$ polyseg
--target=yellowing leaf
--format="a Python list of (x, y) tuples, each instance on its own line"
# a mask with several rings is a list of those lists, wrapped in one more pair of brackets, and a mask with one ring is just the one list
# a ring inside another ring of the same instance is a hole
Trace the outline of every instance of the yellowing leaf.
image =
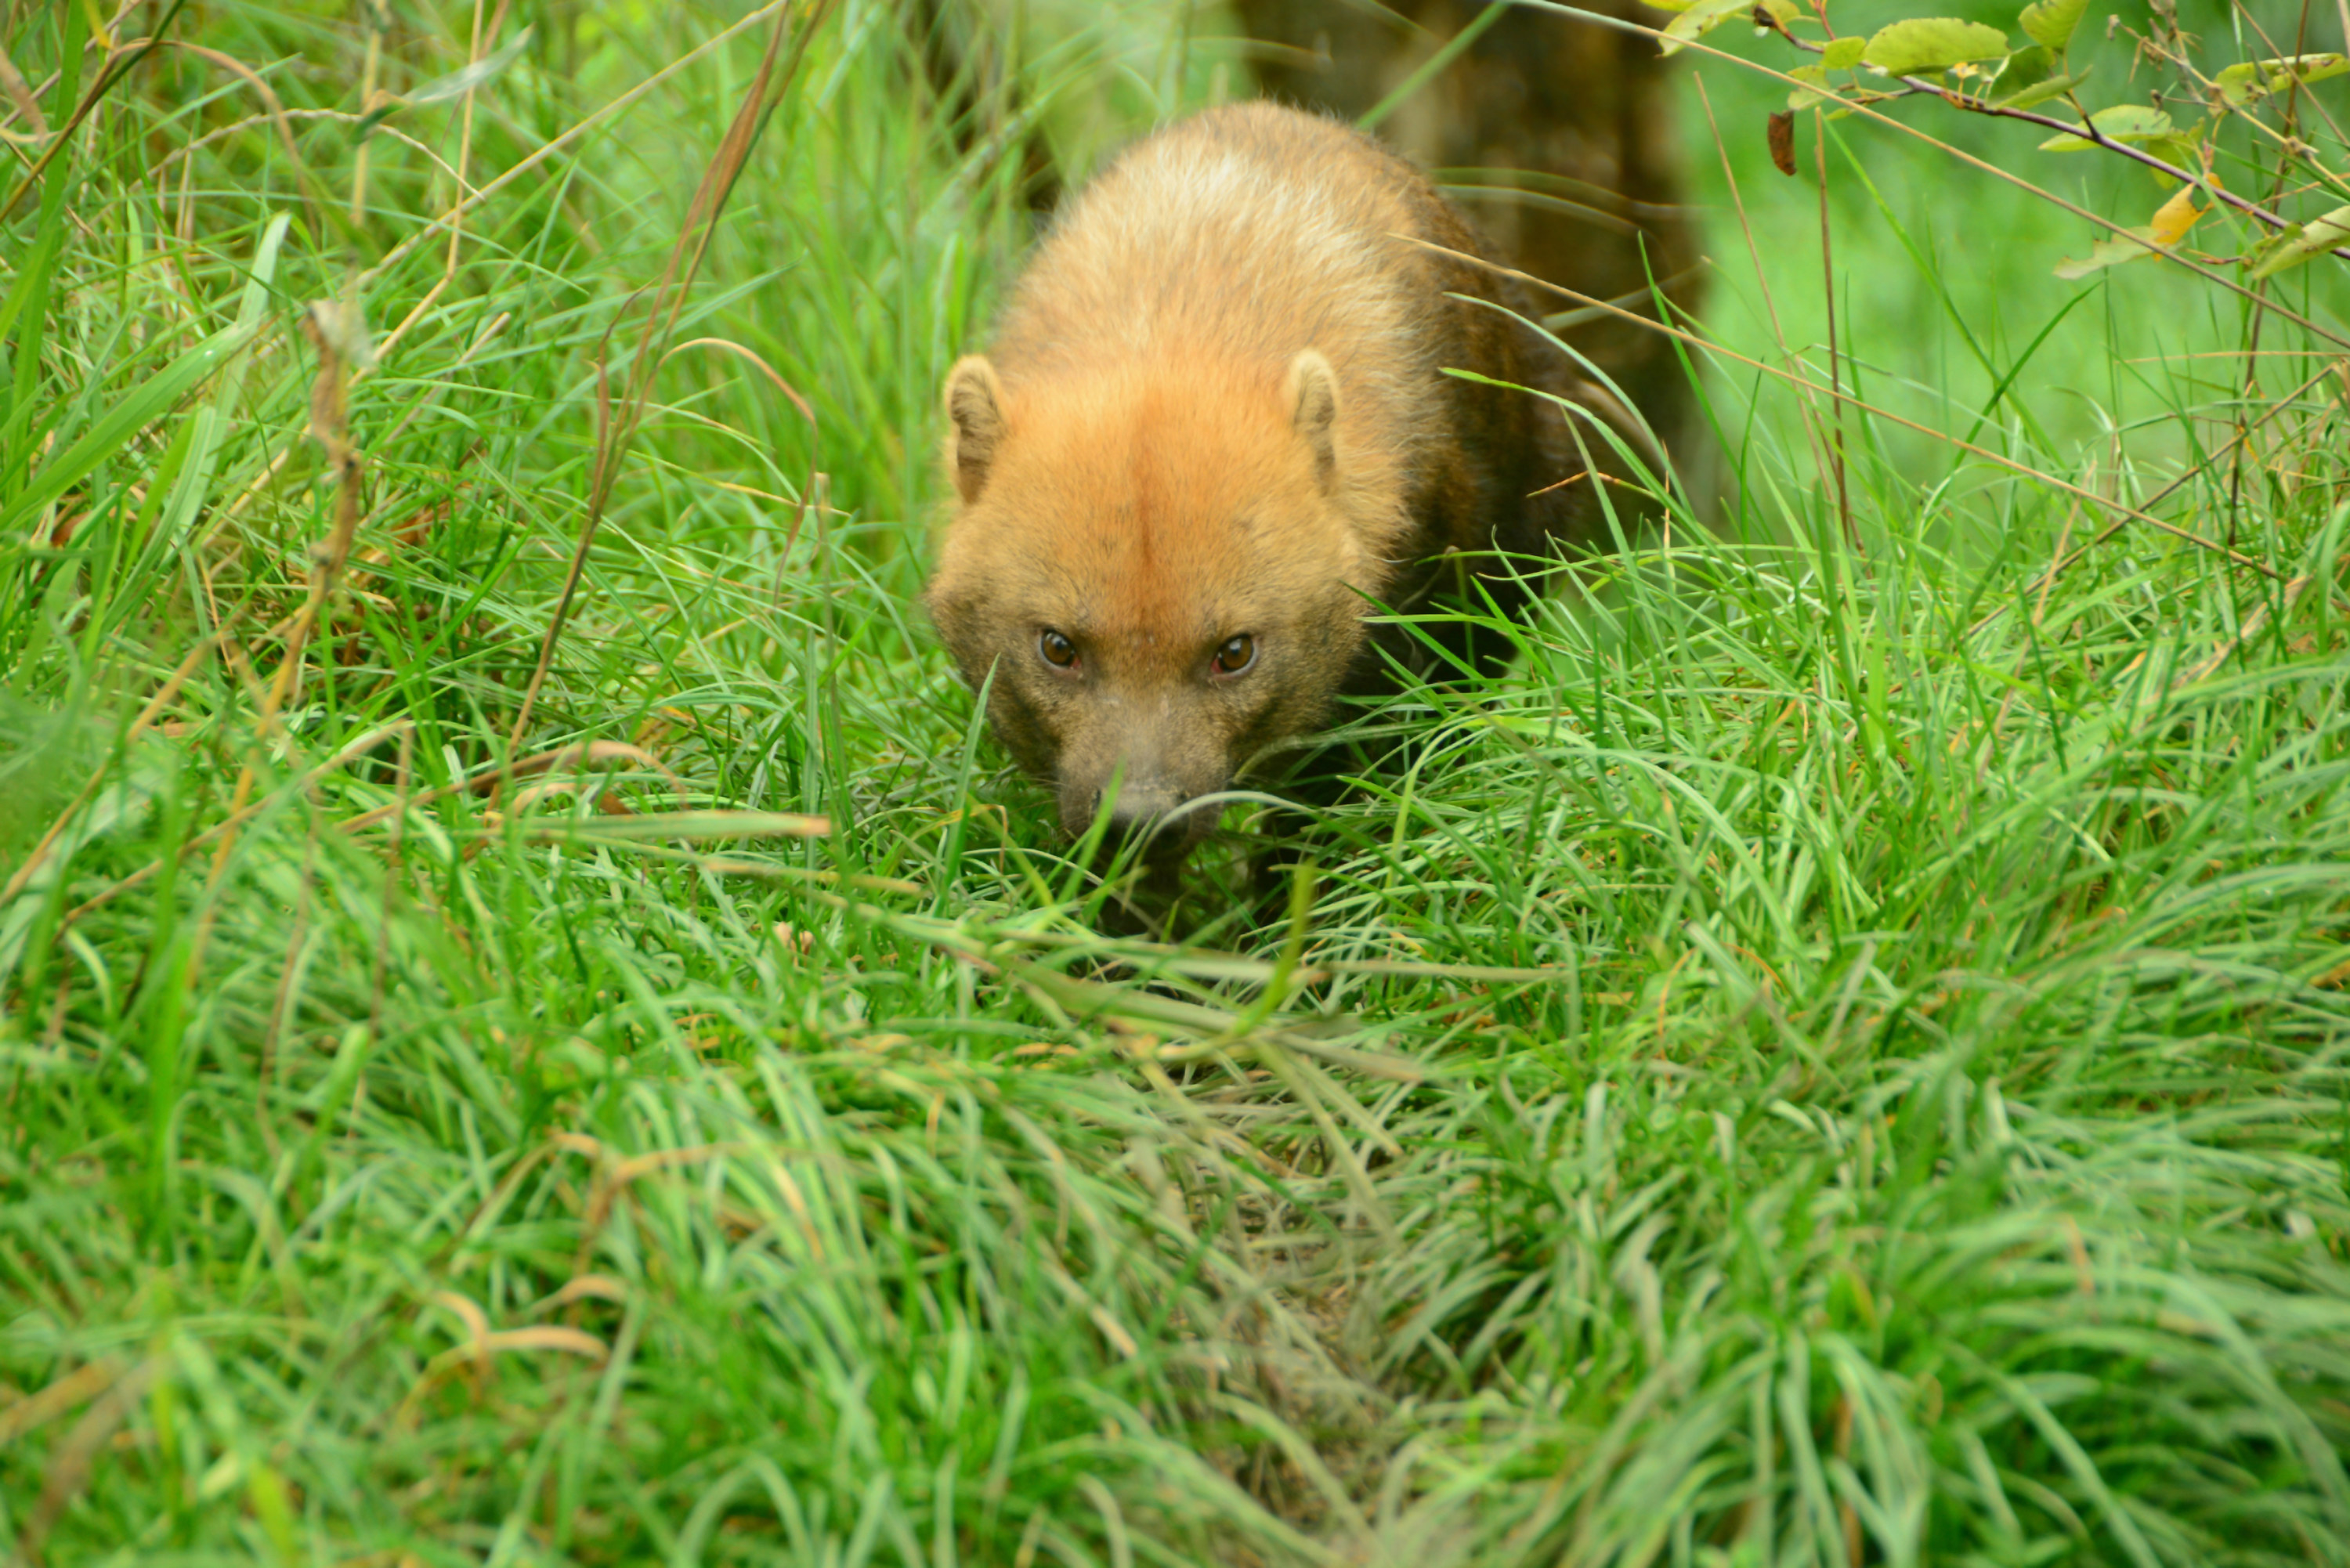
[[(2198, 208), (2194, 201), (2196, 186), (2183, 186), (2158, 209), (2150, 223), (2095, 241), (2086, 260), (2066, 259), (2054, 270), (2059, 278), (2076, 279), (2110, 267), (2143, 259), (2179, 244), (2208, 209)], [(2350, 208), (2345, 208), (2342, 214), (2350, 218)]]
[[(2198, 126), (2184, 133), (2146, 138), (2137, 142), (2144, 151), (2182, 171), (2193, 171), (2199, 161), (2201, 127)], [(2151, 171), (2158, 184), (2168, 186), (2169, 178), (2158, 171)]]
[(2019, 26), (2036, 43), (2059, 53), (2064, 50), (2086, 8), (2087, 0), (2040, 0), (2025, 7), (2019, 18)]
[(2010, 52), (2007, 38), (2000, 30), (1981, 24), (1950, 18), (1910, 18), (1890, 24), (1871, 36), (1863, 52), (1864, 62), (1896, 77), (1945, 69), (1960, 62), (2002, 58)]
[(2197, 208), (2193, 200), (2195, 187), (2182, 187), (2158, 209), (2149, 226), (2148, 236), (2155, 244), (2166, 248), (2177, 245), (2204, 213), (2205, 209)]
[[(2168, 114), (2146, 105), (2123, 104), (2098, 110), (2091, 116), (2089, 125), (2107, 140), (2121, 142), (2137, 142), (2176, 134)], [(2095, 147), (2096, 142), (2084, 136), (2067, 133), (2053, 137), (2039, 145), (2042, 151), (2072, 151)]]
[(266, 1463), (256, 1459), (248, 1461), (245, 1475), (249, 1502), (275, 1550), (279, 1564), (299, 1564), (305, 1556), (298, 1547), (292, 1506), (286, 1487), (279, 1473)]
[(1660, 43), (1661, 52), (1667, 55), (1676, 53), (1688, 42), (1701, 36), (1732, 18), (1752, 15), (1752, 0), (1695, 0), (1665, 27)]
[(2339, 53), (2322, 53), (2243, 63), (2228, 67), (2214, 78), (2228, 104), (2241, 109), (2262, 95), (2282, 91), (2295, 79), (2305, 85), (2350, 72), (2350, 59)]
[(2283, 239), (2267, 250), (2251, 270), (2249, 276), (2255, 281), (2265, 278), (2303, 264), (2335, 248), (2350, 243), (2350, 206), (2343, 206), (2308, 223), (2287, 231)]
[(1848, 36), (1826, 43), (1818, 63), (1825, 69), (1847, 69), (1861, 63), (1866, 46), (1866, 40), (1856, 36)]

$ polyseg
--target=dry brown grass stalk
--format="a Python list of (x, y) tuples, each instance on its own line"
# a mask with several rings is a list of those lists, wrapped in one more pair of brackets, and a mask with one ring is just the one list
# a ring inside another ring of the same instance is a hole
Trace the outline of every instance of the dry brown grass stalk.
[[(652, 301), (631, 367), (629, 389), (616, 415), (609, 401), (608, 359), (598, 358), (598, 439), (586, 513), (565, 582), (542, 643), (541, 652), (509, 733), (509, 747), (520, 745), (553, 659), (598, 526), (636, 431), (679, 315), (701, 268), (715, 227), (772, 105), (795, 75), (809, 39), (829, 9), (829, 0), (816, 0), (800, 9), (801, 23), (795, 35), (793, 10), (778, 5), (764, 54), (729, 129), (711, 159), (663, 271), (650, 291)], [(787, 39), (792, 45), (787, 62), (783, 57)]]

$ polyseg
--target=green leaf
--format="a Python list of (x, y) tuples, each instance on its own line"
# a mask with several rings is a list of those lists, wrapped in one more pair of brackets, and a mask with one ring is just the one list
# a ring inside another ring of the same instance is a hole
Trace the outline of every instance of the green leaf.
[(1858, 36), (1848, 36), (1827, 42), (1818, 62), (1825, 69), (1848, 69), (1861, 63), (1868, 42)]
[(2306, 85), (2350, 72), (2350, 58), (2339, 53), (2322, 53), (2242, 63), (2221, 69), (2215, 80), (2228, 104), (2242, 109), (2261, 96), (2283, 90), (2295, 80)]
[(2153, 244), (2153, 233), (2151, 227), (2137, 227), (2094, 242), (2089, 257), (2083, 260), (2065, 259), (2054, 269), (2054, 276), (2067, 280), (2077, 279), (2111, 267), (2147, 258), (2159, 254)]
[(116, 454), (131, 437), (163, 417), (255, 335), (255, 324), (244, 323), (222, 331), (184, 353), (101, 416), (80, 439), (35, 471), (28, 484), (0, 514), (0, 535), (16, 527), (85, 477), (109, 456)]
[[(185, 535), (209, 495), (222, 449), (232, 431), (251, 357), (241, 352), (229, 358), (211, 398), (189, 421), (194, 444), (172, 489), (161, 531), (152, 537), (158, 550), (184, 544)], [(270, 293), (283, 241), (290, 223), (291, 214), (282, 212), (273, 214), (265, 228), (249, 269), (233, 329), (252, 337), (258, 335), (270, 311)]]
[(1996, 107), (2021, 109), (2030, 108), (2048, 100), (2064, 95), (2086, 79), (2090, 73), (2085, 70), (2078, 74), (2054, 78), (2018, 91), (2012, 98), (2002, 98), (1992, 100)]
[(585, 823), (559, 817), (529, 822), (525, 825), (532, 833), (554, 837), (610, 840), (679, 839), (695, 842), (757, 837), (823, 837), (831, 834), (830, 819), (821, 816), (749, 810), (712, 809), (640, 814), (623, 818), (601, 817)]
[(1787, 109), (1792, 111), (1805, 109), (1837, 98), (1835, 92), (1825, 85), (1826, 68), (1816, 64), (1792, 67), (1787, 73), (1789, 77), (1806, 85), (1790, 93), (1787, 99)]
[(2335, 248), (2350, 243), (2350, 206), (2343, 206), (2308, 223), (2287, 230), (2282, 240), (2267, 249), (2251, 269), (2250, 277), (2257, 281), (2300, 265)]
[(266, 1463), (255, 1459), (246, 1463), (247, 1501), (275, 1550), (277, 1562), (287, 1568), (301, 1562), (303, 1555), (296, 1543), (296, 1532), (288, 1492), (281, 1475)]
[(2087, 0), (2039, 0), (2023, 10), (2019, 18), (2019, 26), (2034, 42), (2058, 53), (2064, 51), (2085, 11)]
[[(2123, 104), (2092, 113), (2089, 125), (2108, 140), (2128, 143), (2142, 142), (2175, 135), (2175, 127), (2167, 113), (2144, 105)], [(2098, 143), (2082, 135), (2068, 133), (2054, 136), (2040, 144), (2040, 151), (2074, 151), (2095, 147)]]
[(520, 58), (531, 43), (533, 29), (525, 27), (512, 42), (493, 53), (456, 71), (430, 81), (412, 91), (368, 113), (359, 124), (359, 134), (363, 136), (399, 109), (419, 107), (458, 98), (496, 78)]
[(1752, 15), (1752, 0), (1695, 0), (1663, 29), (1660, 46), (1662, 53), (1669, 55), (1678, 52), (1687, 42), (1702, 36), (1731, 19)]
[(2059, 57), (2045, 47), (2033, 46), (2015, 52), (2010, 57), (1991, 82), (1985, 85), (1984, 95), (1991, 102), (2011, 106), (2030, 96), (2032, 102), (2064, 90), (2062, 86), (2047, 91), (2050, 83), (2058, 79)]
[(409, 105), (422, 105), (454, 99), (494, 79), (522, 56), (531, 42), (532, 29), (525, 27), (512, 42), (492, 54), (463, 67), (421, 86), (405, 96)]
[(1888, 25), (1869, 38), (1862, 55), (1865, 62), (1896, 77), (1939, 70), (1964, 62), (2005, 57), (2011, 50), (2006, 36), (1997, 28), (1956, 18), (1911, 18)]

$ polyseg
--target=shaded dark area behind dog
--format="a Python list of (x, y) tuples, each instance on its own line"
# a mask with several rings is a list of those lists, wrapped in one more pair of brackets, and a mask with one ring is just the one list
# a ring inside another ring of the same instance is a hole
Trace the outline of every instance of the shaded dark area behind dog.
[[(1655, 319), (1652, 280), (1676, 314), (1695, 314), (1704, 293), (1698, 223), (1685, 203), (1686, 177), (1672, 119), (1679, 67), (1646, 37), (1544, 11), (1512, 7), (1378, 126), (1384, 140), (1425, 168), (1473, 220), (1498, 254), (1534, 275)], [(1253, 38), (1284, 47), (1263, 53), (1257, 71), (1267, 94), (1356, 119), (1370, 112), (1461, 29), (1476, 24), (1485, 6), (1441, 0), (1407, 0), (1377, 8), (1330, 0), (1241, 0), (1238, 8)], [(1543, 307), (1570, 318), (1560, 334), (1621, 386), (1676, 460), (1696, 438), (1689, 379), (1667, 337), (1619, 317), (1553, 297)], [(1593, 0), (1589, 8), (1656, 26), (1668, 18), (1627, 0)]]

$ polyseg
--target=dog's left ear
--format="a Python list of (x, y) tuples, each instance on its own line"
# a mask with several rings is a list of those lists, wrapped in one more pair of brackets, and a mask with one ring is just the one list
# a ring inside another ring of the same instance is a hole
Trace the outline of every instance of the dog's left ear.
[(1336, 378), (1327, 360), (1317, 350), (1300, 351), (1288, 367), (1285, 400), (1291, 410), (1295, 427), (1307, 443), (1314, 459), (1317, 481), (1326, 494), (1335, 489), (1338, 477), (1335, 441), (1338, 405)]

